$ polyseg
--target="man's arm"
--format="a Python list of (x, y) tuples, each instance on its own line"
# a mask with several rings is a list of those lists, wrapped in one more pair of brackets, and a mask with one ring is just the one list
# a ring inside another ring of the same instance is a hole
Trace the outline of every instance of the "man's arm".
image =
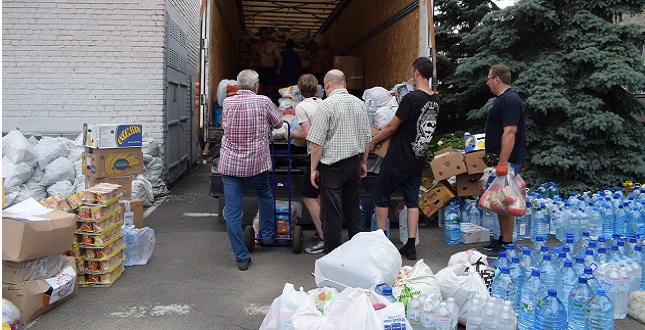
[(515, 140), (515, 136), (517, 132), (517, 126), (505, 126), (504, 129), (501, 141), (501, 149), (499, 157), (499, 163), (508, 163), (509, 158), (512, 151), (514, 147)]
[(365, 150), (363, 153), (361, 157), (360, 164), (361, 169), (360, 178), (365, 178), (367, 174), (367, 169), (366, 164), (369, 154), (372, 149), (371, 145), (369, 143), (365, 146)]
[(300, 123), (300, 130), (298, 130), (291, 132), (291, 136), (295, 138), (306, 138), (308, 134), (310, 129), (310, 125), (308, 121), (307, 121)]
[(369, 144), (369, 151), (373, 150), (378, 143), (385, 140), (391, 136), (397, 130), (401, 123), (400, 119), (396, 116), (394, 116), (379, 133), (372, 138)]
[(311, 172), (310, 179), (312, 186), (314, 186), (317, 190), (319, 186), (315, 183), (317, 182), (319, 177), (319, 173), (317, 168), (322, 155), (322, 146), (315, 143), (311, 143)]

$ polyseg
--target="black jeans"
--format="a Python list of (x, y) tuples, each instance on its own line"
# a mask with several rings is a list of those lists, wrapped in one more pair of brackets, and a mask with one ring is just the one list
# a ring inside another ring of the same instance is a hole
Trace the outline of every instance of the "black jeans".
[(330, 165), (320, 164), (319, 168), (320, 180), (321, 218), (325, 247), (325, 253), (329, 253), (334, 249), (342, 244), (342, 234), (343, 222), (347, 227), (350, 239), (362, 229), (359, 201), (360, 161), (359, 156), (354, 156)]

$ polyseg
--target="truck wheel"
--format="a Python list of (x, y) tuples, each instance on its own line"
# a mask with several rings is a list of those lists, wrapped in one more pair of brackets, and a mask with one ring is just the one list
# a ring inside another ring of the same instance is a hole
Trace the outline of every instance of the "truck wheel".
[(292, 233), (292, 247), (293, 253), (294, 253), (298, 254), (302, 252), (303, 248), (303, 231), (301, 226), (297, 225), (296, 225)]
[(253, 252), (255, 244), (255, 232), (253, 226), (246, 226), (244, 229), (244, 239), (245, 245), (249, 252)]

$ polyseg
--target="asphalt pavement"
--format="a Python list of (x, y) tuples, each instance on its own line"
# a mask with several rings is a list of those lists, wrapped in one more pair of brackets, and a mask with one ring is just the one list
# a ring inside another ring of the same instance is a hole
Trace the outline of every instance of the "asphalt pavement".
[[(156, 242), (154, 252), (147, 265), (127, 267), (124, 273), (110, 288), (79, 288), (78, 295), (27, 325), (29, 330), (108, 329), (135, 329), (140, 330), (179, 329), (258, 329), (273, 300), (280, 295), (286, 282), (309, 291), (317, 286), (313, 274), (315, 260), (323, 255), (293, 254), (291, 247), (255, 247), (248, 272), (238, 270), (229, 242), (224, 223), (219, 220), (217, 199), (209, 196), (209, 166), (200, 166), (173, 188), (167, 196), (157, 200), (155, 204), (146, 210), (145, 225), (155, 230)], [(434, 222), (420, 229), (420, 244), (417, 248), (418, 254), (435, 273), (444, 268), (453, 253), (471, 248), (477, 248), (482, 244), (448, 245), (443, 242), (443, 231)], [(632, 319), (616, 321), (615, 329), (642, 329), (643, 325)], [(313, 226), (309, 225), (305, 227), (305, 247), (313, 242)], [(393, 228), (390, 237), (395, 245), (400, 246), (397, 229)], [(404, 265), (415, 264), (404, 258)]]

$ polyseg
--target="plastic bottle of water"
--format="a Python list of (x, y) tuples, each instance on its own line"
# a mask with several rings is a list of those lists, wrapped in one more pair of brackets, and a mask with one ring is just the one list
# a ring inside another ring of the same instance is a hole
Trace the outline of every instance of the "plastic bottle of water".
[(505, 301), (502, 309), (502, 313), (501, 318), (497, 326), (497, 330), (517, 330), (517, 318), (515, 313), (513, 310), (509, 301)]
[(557, 289), (557, 279), (559, 275), (557, 271), (553, 266), (551, 260), (551, 256), (552, 255), (548, 254), (543, 255), (543, 260), (539, 267), (542, 273), (542, 281), (547, 289)]
[(491, 235), (494, 239), (498, 239), (499, 237), (499, 232), (496, 231), (496, 227), (499, 227), (498, 221), (497, 214), (494, 213), (489, 211), (484, 210), (484, 214), (482, 220), (482, 227), (484, 227), (490, 229)]
[[(399, 225), (400, 241), (404, 244), (406, 244), (408, 240), (408, 230), (407, 211), (407, 207), (404, 207), (401, 211), (399, 215)], [(419, 234), (418, 225), (417, 227), (415, 239), (415, 245), (416, 247), (419, 243)]]
[(468, 221), (469, 223), (481, 226), (480, 211), (476, 206), (477, 205), (471, 205), (471, 206), (468, 212)]
[(566, 309), (562, 303), (557, 297), (557, 290), (548, 290), (548, 295), (543, 300), (537, 310), (535, 324), (536, 329), (552, 330), (559, 329), (566, 329), (567, 319)]
[(541, 261), (541, 247), (545, 245), (545, 241), (544, 236), (540, 235), (536, 235), (535, 238), (534, 245), (533, 243), (531, 255), (536, 263)]
[(495, 303), (491, 300), (489, 300), (486, 304), (484, 311), (484, 313), (482, 325), (482, 329), (485, 330), (496, 330), (497, 328), (497, 312), (495, 307)]
[[(569, 294), (576, 284), (578, 282), (579, 276), (576, 275), (572, 267), (572, 263), (569, 259), (564, 262), (564, 267), (560, 270), (560, 274), (558, 277), (558, 296), (561, 300), (565, 306), (568, 306)], [(585, 281), (586, 284), (586, 278)]]
[(635, 247), (638, 243), (638, 237), (634, 236), (630, 236), (627, 244), (625, 247), (625, 256), (629, 258), (634, 258), (635, 248)]
[(608, 262), (609, 259), (608, 258), (605, 247), (601, 247), (597, 249), (597, 255), (595, 256), (596, 262), (599, 265), (601, 265)]
[(545, 287), (540, 278), (540, 271), (537, 269), (533, 269), (530, 277), (522, 289), (521, 298), (521, 305), (518, 317), (518, 328), (521, 330), (531, 330), (535, 329), (535, 317), (539, 301), (547, 292)]
[(573, 263), (573, 268), (577, 276), (584, 274), (584, 267), (585, 269), (584, 262), (584, 258), (582, 257), (577, 257), (574, 259), (575, 261), (574, 265)]
[(567, 329), (570, 330), (586, 329), (586, 323), (585, 308), (594, 295), (591, 287), (587, 283), (587, 279), (582, 276), (578, 278), (578, 282), (566, 296), (568, 297), (568, 322)]
[(611, 236), (611, 239), (608, 244), (613, 247), (613, 246), (618, 244), (618, 241), (622, 240), (621, 235), (621, 234), (616, 233)]
[(550, 198), (555, 199), (555, 198), (560, 196), (560, 192), (555, 183), (554, 182), (550, 182), (550, 187), (547, 188), (548, 192)]
[(453, 297), (449, 297), (446, 301), (448, 306), (451, 310), (451, 329), (453, 330), (457, 330), (459, 314), (459, 308), (455, 301)]
[(483, 314), (483, 302), (481, 297), (478, 292), (470, 302), (467, 315), (467, 321), (466, 330), (482, 330)]
[(423, 330), (434, 330), (435, 324), (434, 326), (434, 322), (436, 311), (436, 302), (441, 299), (434, 295), (432, 295), (425, 298), (425, 300), (423, 304), (423, 308), (421, 312), (420, 320), (421, 326)]
[(523, 277), (523, 283), (526, 282), (531, 275), (531, 270), (536, 267), (538, 266), (531, 255), (531, 251), (528, 247), (523, 247), (522, 250), (522, 254), (520, 258), (520, 265), (522, 268), (524, 276)]
[(625, 241), (621, 239), (619, 240), (618, 240), (616, 244), (618, 248), (618, 250), (620, 257), (624, 259), (625, 258), (627, 257), (627, 252), (625, 246)]
[[(374, 214), (376, 213), (372, 214), (371, 227), (371, 231), (376, 231), (378, 228), (376, 220), (376, 215)], [(390, 227), (390, 221), (388, 217), (386, 220), (386, 228), (385, 233), (387, 238), (388, 237), (389, 239)]]
[(551, 225), (550, 227), (551, 233), (555, 235), (558, 240), (562, 242), (565, 240), (566, 236), (565, 236), (568, 230), (568, 217), (563, 216), (564, 212), (563, 210), (555, 206), (554, 206), (551, 212)]
[(590, 249), (586, 249), (585, 254), (584, 260), (584, 264), (586, 267), (590, 267), (591, 265), (596, 263), (594, 252), (596, 252), (594, 250), (589, 248)]
[(594, 206), (588, 216), (589, 222), (589, 231), (591, 239), (597, 240), (596, 239), (603, 234), (603, 220), (597, 206)]
[(594, 291), (602, 287), (599, 280), (593, 275), (593, 271), (591, 267), (585, 267), (583, 272), (584, 273), (580, 275), (585, 278), (586, 278), (587, 282), (592, 289), (592, 291)]
[(642, 279), (642, 269), (640, 265), (632, 260), (628, 259), (625, 264), (629, 278), (629, 285), (628, 294), (634, 291), (639, 290)]
[(643, 234), (645, 223), (643, 214), (640, 210), (638, 205), (635, 201), (634, 204), (630, 207), (629, 211), (628, 224), (628, 233), (634, 235), (639, 235)]
[(389, 301), (392, 303), (397, 302), (397, 299), (393, 296), (392, 289), (392, 288), (385, 283), (381, 283), (377, 285), (376, 284), (375, 291), (383, 296)]
[(574, 234), (574, 237), (578, 238), (580, 237), (582, 233), (581, 220), (581, 212), (577, 208), (571, 210), (571, 213), (569, 221), (569, 232)]
[(439, 306), (435, 314), (434, 323), (434, 329), (439, 330), (451, 330), (451, 326), (452, 312), (448, 305), (446, 301), (442, 301)]
[(511, 244), (513, 243), (509, 244), (508, 244), (505, 246), (507, 254), (507, 260), (508, 258), (509, 262), (513, 260), (511, 259), (514, 257), (519, 257), (519, 255), (515, 249), (515, 244)]
[(536, 243), (536, 236), (543, 236), (546, 241), (549, 237), (549, 220), (547, 217), (546, 208), (544, 204), (542, 204), (539, 210), (534, 213), (531, 222), (531, 241)]
[(502, 301), (506, 300), (513, 301), (515, 300), (517, 289), (515, 284), (510, 274), (510, 270), (508, 266), (502, 266), (500, 274), (494, 278), (492, 285), (492, 297), (496, 298)]
[(607, 254), (608, 262), (618, 262), (622, 260), (624, 258), (623, 257), (619, 252), (618, 247), (617, 245), (613, 245)]
[(567, 260), (571, 260), (573, 264), (575, 256), (571, 252), (571, 248), (568, 246), (566, 245), (561, 248), (561, 252), (564, 252)]
[(611, 300), (608, 298), (604, 289), (598, 289), (596, 295), (590, 300), (585, 309), (585, 313), (587, 329), (592, 330), (614, 330), (614, 306)]
[(511, 265), (510, 270), (510, 275), (515, 285), (516, 289), (515, 295), (514, 299), (508, 299), (513, 303), (512, 308), (515, 313), (519, 313), (521, 294), (521, 290), (524, 283), (524, 279), (526, 275), (526, 271), (520, 263), (520, 259), (517, 257), (512, 257)]
[(609, 283), (612, 287), (607, 294), (614, 304), (614, 319), (624, 319), (627, 314), (627, 302), (628, 298), (627, 291), (627, 282), (623, 280), (627, 277), (627, 275), (624, 270), (624, 264), (612, 263), (608, 263), (603, 269), (603, 274), (600, 275), (603, 281)]
[(421, 302), (419, 301), (418, 296), (414, 296), (408, 301), (407, 310), (407, 318), (409, 322), (412, 327), (416, 327), (420, 326), (420, 317), (423, 307)]
[(616, 234), (625, 235), (626, 232), (627, 214), (622, 204), (619, 204), (615, 216), (614, 233)]
[(445, 218), (444, 231), (444, 239), (445, 243), (452, 245), (459, 244), (461, 241), (461, 234), (460, 227), (457, 216), (454, 210), (452, 208), (448, 213)]
[(603, 221), (603, 235), (606, 237), (610, 237), (614, 234), (615, 218), (615, 214), (610, 205), (606, 203), (602, 204), (601, 214)]
[(641, 268), (641, 281), (639, 289), (641, 290), (645, 290), (645, 255), (643, 255), (642, 249), (642, 245), (639, 244), (634, 247), (635, 250), (633, 260), (639, 264)]
[(603, 235), (602, 235), (598, 237), (597, 242), (597, 247), (599, 248), (603, 247), (610, 250), (611, 246), (607, 244), (606, 237)]
[(491, 266), (500, 270), (501, 272), (501, 268), (505, 266), (508, 267), (510, 267), (510, 263), (507, 256), (507, 252), (505, 251), (501, 251), (500, 254), (499, 258), (496, 259), (491, 265)]
[(522, 240), (526, 238), (530, 237), (530, 228), (531, 220), (533, 213), (531, 209), (531, 202), (526, 201), (526, 212), (524, 216), (520, 217), (515, 217), (515, 225), (514, 229), (516, 240)]

